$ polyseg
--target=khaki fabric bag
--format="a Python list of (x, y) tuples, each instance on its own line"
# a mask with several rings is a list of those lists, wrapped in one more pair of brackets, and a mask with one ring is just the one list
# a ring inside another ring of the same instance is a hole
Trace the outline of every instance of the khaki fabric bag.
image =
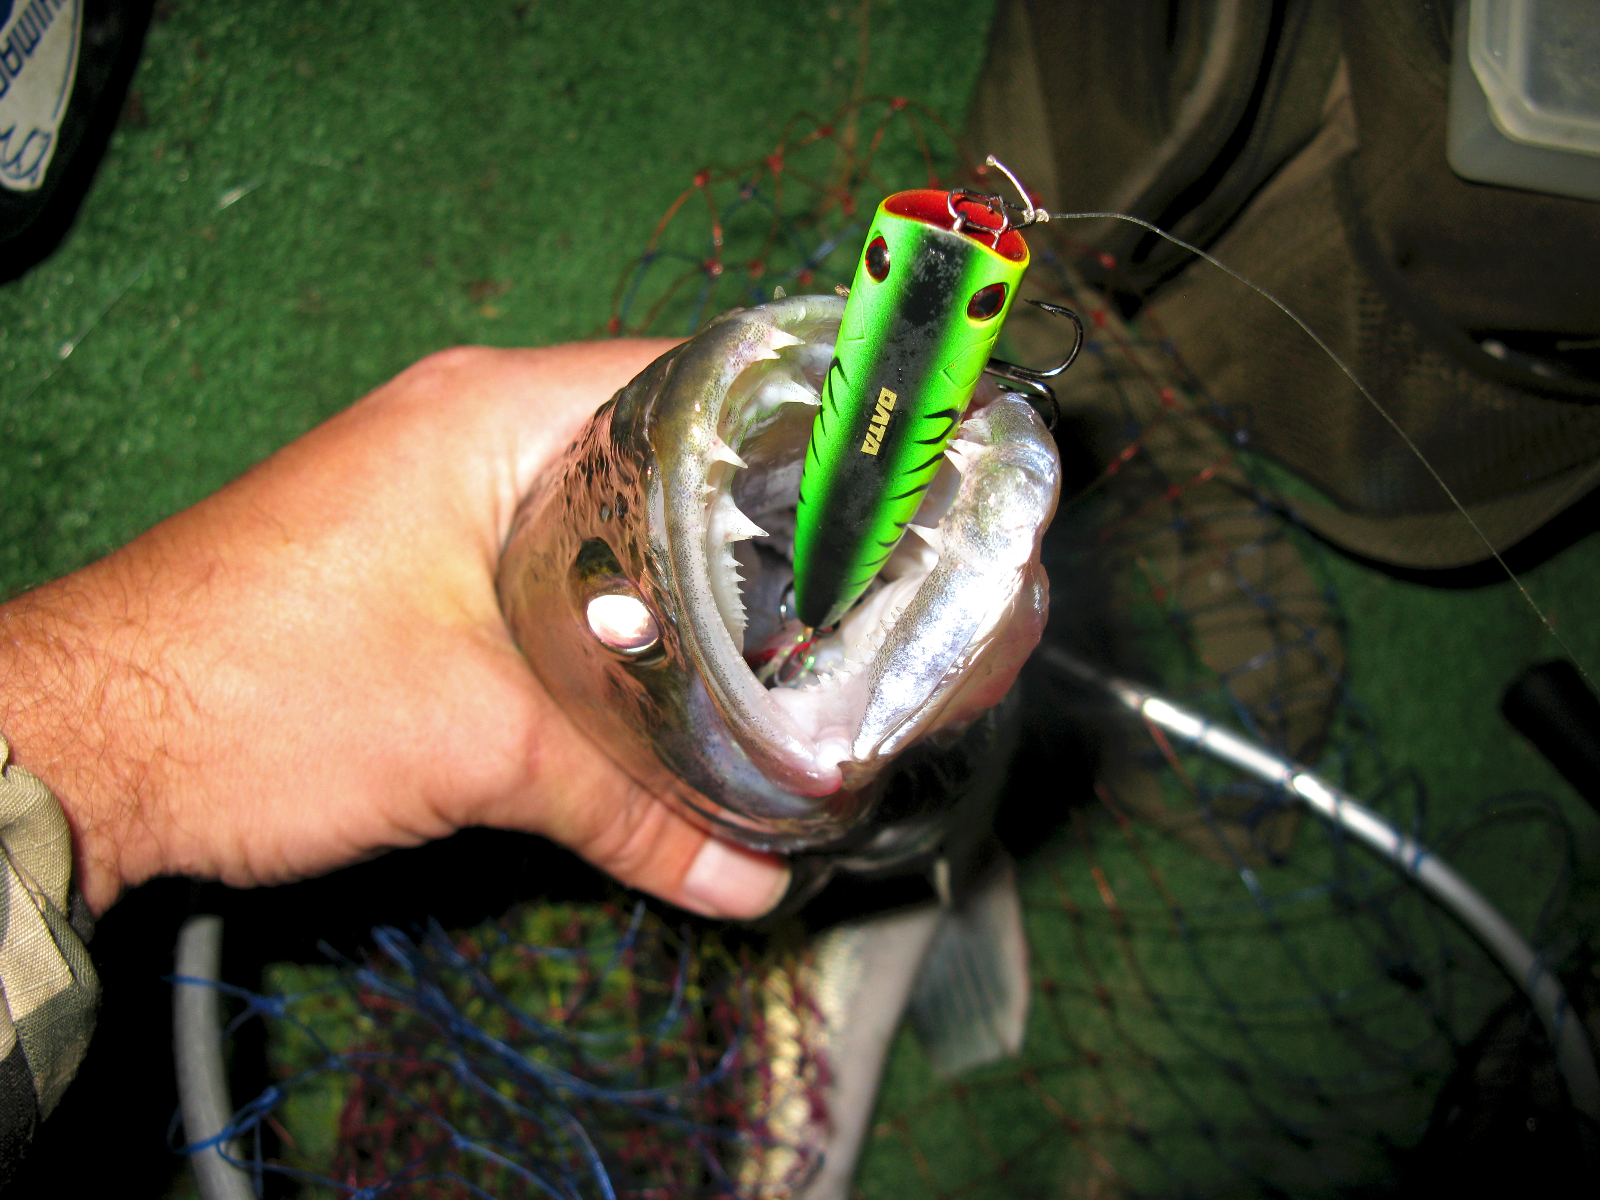
[[(1132, 6), (1112, 0), (1003, 0), (968, 127), (971, 150), (1003, 157), (1053, 211), (1127, 211), (1198, 244), (1292, 306), (1354, 371), (1442, 477), (1498, 551), (1513, 546), (1600, 484), (1600, 204), (1464, 181), (1449, 169), (1445, 148), (1453, 10), (1431, 0), (1175, 1)], [(1327, 501), (1296, 501), (1296, 517), (1329, 540), (1368, 558), (1410, 569), (1461, 568), (1490, 554), (1418, 457), (1316, 346), (1235, 282), (1176, 248), (1121, 222), (1077, 223), (1049, 227), (1080, 268), (1110, 288), (1125, 314), (1147, 306), (1209, 392), (1229, 433), (1298, 475)]]

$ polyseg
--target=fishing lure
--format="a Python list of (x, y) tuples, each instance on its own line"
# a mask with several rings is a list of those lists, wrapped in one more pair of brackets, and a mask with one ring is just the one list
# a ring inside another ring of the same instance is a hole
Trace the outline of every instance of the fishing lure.
[[(831, 627), (855, 603), (893, 552), (931, 482), (985, 370), (1031, 386), (1055, 402), (1043, 380), (1064, 370), (1071, 358), (1047, 372), (1033, 372), (989, 357), (1029, 263), (1029, 249), (1018, 228), (1029, 220), (1014, 223), (1000, 197), (971, 192), (928, 190), (903, 191), (887, 197), (877, 209), (852, 285), (804, 462), (794, 547), (795, 605), (800, 622), (811, 629)], [(1048, 310), (1077, 318), (1066, 309), (1046, 304)]]

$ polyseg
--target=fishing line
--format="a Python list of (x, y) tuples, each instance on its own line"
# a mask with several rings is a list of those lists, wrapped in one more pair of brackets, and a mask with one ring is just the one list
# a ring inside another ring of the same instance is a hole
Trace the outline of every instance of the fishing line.
[(1595, 682), (1550, 619), (1437, 470), (1399, 423), (1368, 389), (1342, 359), (1314, 329), (1288, 306), (1262, 287), (1206, 251), (1139, 217), (1115, 212), (1050, 213), (1033, 207), (1030, 200), (1025, 211), (1025, 222), (1031, 224), (1053, 221), (1111, 219), (1130, 223), (1149, 231), (1205, 261), (1257, 294), (1285, 315), (1325, 353), (1371, 406), (1393, 430), (1439, 486), (1512, 583), (1545, 628), (1592, 687)]

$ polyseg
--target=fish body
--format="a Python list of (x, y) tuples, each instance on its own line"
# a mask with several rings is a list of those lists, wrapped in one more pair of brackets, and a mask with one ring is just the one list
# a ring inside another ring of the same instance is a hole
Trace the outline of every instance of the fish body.
[[(832, 863), (870, 871), (927, 858), (957, 824), (980, 820), (974, 794), (997, 792), (1012, 737), (999, 704), (1040, 635), (1048, 602), (1038, 543), (1057, 503), (1060, 467), (1054, 443), (1026, 402), (985, 385), (947, 450), (917, 518), (921, 530), (884, 563), (870, 593), (829, 635), (806, 644), (802, 670), (783, 687), (752, 666), (802, 635), (780, 602), (792, 579), (796, 511), (803, 460), (845, 306), (835, 297), (802, 296), (728, 314), (653, 364), (595, 414), (554, 471), (520, 505), (498, 575), (501, 602), (513, 635), (542, 682), (597, 745), (642, 784), (669, 796), (722, 835), (762, 850), (822, 854)], [(633, 623), (594, 616), (614, 609), (636, 614)]]
[(963, 193), (919, 190), (892, 194), (878, 207), (851, 287), (808, 445), (800, 494), (794, 552), (796, 597), (800, 621), (813, 627), (831, 627), (860, 596), (894, 552), (944, 461), (944, 451), (960, 426), (1029, 262), (1028, 244), (1000, 212)]

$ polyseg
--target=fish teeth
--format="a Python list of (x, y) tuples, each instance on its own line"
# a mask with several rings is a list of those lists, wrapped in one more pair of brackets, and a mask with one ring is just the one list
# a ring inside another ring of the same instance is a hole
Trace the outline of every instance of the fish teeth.
[(757, 400), (766, 411), (787, 403), (797, 403), (812, 407), (820, 405), (820, 399), (813, 390), (791, 376), (774, 372), (762, 385), (757, 394)]
[[(741, 645), (746, 624), (746, 616), (740, 585), (742, 581), (737, 561), (724, 544), (723, 553), (715, 556), (708, 555), (709, 575), (714, 602), (736, 646)], [(711, 532), (714, 537), (716, 532), (714, 523)]]
[(950, 442), (946, 448), (945, 455), (959, 470), (965, 473), (969, 465), (970, 455), (985, 448), (978, 443), (963, 439), (958, 437)]
[(766, 536), (765, 532), (741, 511), (728, 492), (720, 492), (707, 513), (705, 532), (710, 583), (717, 608), (736, 645), (741, 645), (746, 622), (746, 615), (740, 586), (744, 581), (739, 564), (730, 547), (733, 543), (757, 536)]
[(907, 528), (918, 535), (931, 547), (942, 556), (943, 550), (943, 531), (938, 527), (926, 527), (910, 523)]
[(725, 463), (739, 469), (747, 469), (748, 464), (725, 442), (718, 436), (713, 441), (708, 457), (711, 461)]
[(729, 494), (723, 492), (710, 510), (707, 523), (708, 536), (712, 544), (725, 544), (745, 540), (750, 538), (767, 536), (767, 532), (740, 510)]
[(751, 361), (764, 361), (778, 359), (780, 350), (804, 344), (804, 340), (775, 327), (768, 332), (767, 346), (757, 350), (751, 356)]
[(733, 542), (768, 536), (767, 532), (734, 506), (730, 517), (723, 530), (724, 541)]

